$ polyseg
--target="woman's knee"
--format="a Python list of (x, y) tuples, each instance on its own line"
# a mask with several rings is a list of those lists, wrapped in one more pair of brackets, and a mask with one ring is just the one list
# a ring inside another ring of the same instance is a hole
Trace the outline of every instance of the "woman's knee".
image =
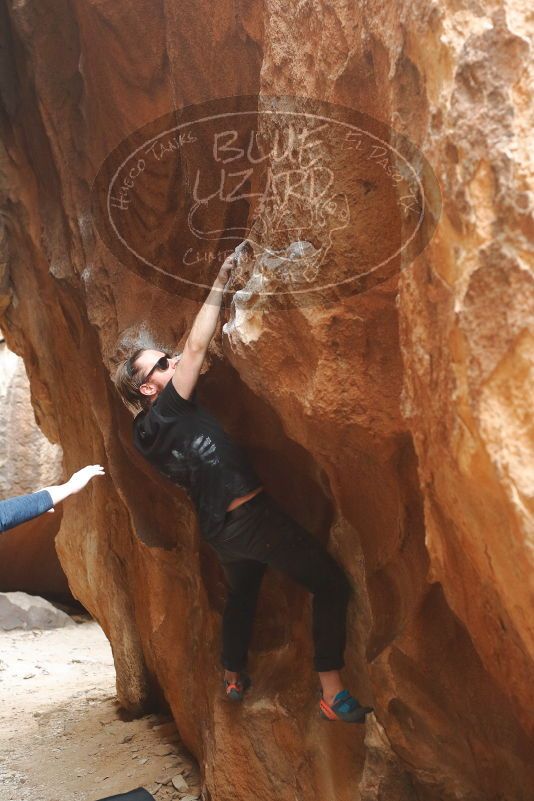
[(227, 599), (234, 602), (249, 604), (255, 602), (259, 593), (261, 585), (261, 577), (255, 576), (247, 579), (243, 579), (239, 581), (235, 581), (227, 586)]
[(343, 605), (347, 605), (352, 593), (352, 586), (347, 575), (341, 566), (325, 551), (319, 567), (320, 579), (318, 590), (323, 593), (336, 600)]
[(243, 587), (231, 589), (229, 587), (227, 594), (227, 603), (232, 604), (236, 604), (248, 606), (251, 604), (256, 603), (259, 592), (259, 587), (243, 586)]
[(258, 563), (232, 563), (224, 566), (224, 570), (228, 594), (235, 596), (248, 596), (257, 594), (261, 584), (265, 570), (265, 565)]

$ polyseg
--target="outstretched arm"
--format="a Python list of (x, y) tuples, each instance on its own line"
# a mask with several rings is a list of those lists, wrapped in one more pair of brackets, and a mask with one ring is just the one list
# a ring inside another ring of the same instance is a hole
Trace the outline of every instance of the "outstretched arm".
[(202, 350), (206, 352), (210, 342), (215, 332), (222, 300), (224, 288), (228, 280), (230, 271), (234, 263), (234, 254), (230, 254), (225, 260), (221, 267), (210, 292), (203, 305), (197, 315), (190, 331), (187, 341), (191, 350)]
[(89, 465), (75, 472), (65, 484), (48, 487), (44, 488), (50, 495), (52, 499), (53, 505), (60, 502), (70, 495), (75, 494), (85, 487), (92, 478), (96, 476), (105, 474), (104, 468), (100, 465)]
[(34, 493), (20, 496), (0, 502), (0, 532), (5, 531), (34, 518), (48, 511), (53, 511), (54, 505), (69, 496), (81, 490), (95, 475), (104, 475), (104, 468), (99, 465), (90, 465), (74, 473), (65, 484), (47, 487)]
[(210, 342), (216, 330), (223, 294), (224, 287), (227, 283), (230, 271), (234, 263), (234, 255), (232, 254), (224, 260), (208, 296), (195, 319), (172, 378), (173, 385), (180, 396), (186, 399), (190, 398), (196, 385)]

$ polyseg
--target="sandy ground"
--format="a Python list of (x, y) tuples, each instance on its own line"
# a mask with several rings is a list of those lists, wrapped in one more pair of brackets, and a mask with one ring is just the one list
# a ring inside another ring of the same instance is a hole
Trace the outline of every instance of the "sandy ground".
[(181, 745), (174, 723), (168, 717), (151, 715), (130, 722), (115, 701), (115, 677), (110, 645), (96, 622), (87, 620), (74, 626), (46, 631), (0, 631), (0, 801), (93, 801), (140, 787), (148, 789), (158, 801), (192, 800), (200, 795), (197, 766)]

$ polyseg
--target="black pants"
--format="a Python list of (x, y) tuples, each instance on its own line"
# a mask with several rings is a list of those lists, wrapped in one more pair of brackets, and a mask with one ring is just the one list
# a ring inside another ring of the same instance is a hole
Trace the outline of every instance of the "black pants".
[(284, 512), (264, 490), (226, 515), (224, 527), (210, 543), (221, 560), (228, 584), (228, 596), (223, 618), (223, 644), (221, 658), (223, 666), (229, 671), (240, 671), (245, 668), (259, 589), (266, 567), (270, 566), (284, 573), (313, 593), (313, 607), (314, 669), (319, 672), (342, 669), (344, 662), (343, 656), (346, 638), (346, 610), (351, 590), (346, 574), (317, 540)]

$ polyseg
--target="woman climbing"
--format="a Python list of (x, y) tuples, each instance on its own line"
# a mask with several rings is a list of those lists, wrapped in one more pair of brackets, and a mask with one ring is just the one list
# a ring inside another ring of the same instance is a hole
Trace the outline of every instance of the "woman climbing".
[(150, 348), (139, 348), (118, 366), (114, 382), (122, 399), (129, 408), (138, 412), (133, 423), (133, 438), (136, 449), (165, 476), (186, 490), (196, 509), (201, 533), (220, 558), (228, 584), (228, 596), (223, 616), (221, 661), (224, 668), (224, 686), (228, 699), (241, 701), (251, 682), (245, 668), (259, 589), (267, 565), (277, 569), (306, 588), (313, 596), (314, 667), (318, 674), (322, 689), (319, 713), (327, 719), (362, 724), (371, 708), (362, 706), (343, 686), (339, 671), (343, 668), (346, 631), (346, 615), (350, 586), (344, 572), (318, 541), (284, 512), (265, 490), (241, 448), (231, 440), (215, 418), (197, 402), (196, 385), (210, 342), (215, 332), (224, 289), (236, 257), (234, 253), (225, 260), (203, 305), (196, 317), (181, 353), (174, 355)]

